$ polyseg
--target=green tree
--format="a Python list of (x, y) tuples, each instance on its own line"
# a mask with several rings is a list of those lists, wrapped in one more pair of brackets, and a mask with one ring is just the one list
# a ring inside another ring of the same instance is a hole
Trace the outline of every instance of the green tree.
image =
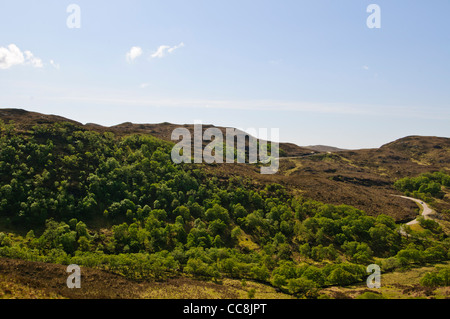
[(289, 279), (287, 283), (287, 288), (290, 293), (296, 295), (305, 295), (312, 292), (317, 290), (317, 285), (314, 281), (301, 277), (299, 278)]
[(230, 219), (230, 217), (228, 211), (224, 208), (218, 204), (215, 204), (212, 208), (208, 209), (205, 214), (205, 218), (209, 221), (215, 220), (218, 219), (222, 220), (225, 223), (229, 223)]

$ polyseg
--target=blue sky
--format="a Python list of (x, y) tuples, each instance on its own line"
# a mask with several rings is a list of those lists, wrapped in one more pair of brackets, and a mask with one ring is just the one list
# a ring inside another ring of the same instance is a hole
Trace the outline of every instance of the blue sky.
[[(64, 116), (84, 123), (91, 122), (109, 126), (128, 121), (139, 123), (192, 123), (198, 119), (204, 123), (243, 128), (279, 128), (281, 140), (301, 145), (324, 144), (347, 148), (376, 147), (407, 135), (429, 135), (450, 137), (450, 42), (449, 1), (385, 0), (358, 1), (348, 0), (250, 0), (108, 1), (16, 0), (0, 2), (0, 107), (11, 107)], [(372, 2), (381, 8), (381, 29), (370, 29), (365, 22), (370, 14), (365, 10)], [(67, 7), (73, 3), (80, 7), (81, 27), (72, 29), (67, 26)]]

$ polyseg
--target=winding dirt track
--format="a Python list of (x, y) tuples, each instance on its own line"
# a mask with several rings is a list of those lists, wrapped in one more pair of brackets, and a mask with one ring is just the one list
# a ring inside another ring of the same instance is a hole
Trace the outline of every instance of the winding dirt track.
[[(422, 213), (415, 219), (405, 224), (406, 225), (410, 226), (411, 225), (418, 224), (419, 222), (417, 218), (422, 216), (424, 219), (431, 219), (435, 220), (437, 217), (437, 212), (432, 209), (428, 206), (428, 204), (421, 200), (414, 198), (405, 196), (393, 195), (394, 196), (400, 197), (406, 199), (411, 200), (415, 202), (420, 206), (423, 208)], [(401, 235), (409, 237), (411, 235), (409, 235), (404, 231), (403, 226), (401, 226), (399, 231)]]
[[(427, 203), (426, 203), (421, 200), (410, 197), (404, 196), (399, 196), (402, 198), (408, 199), (413, 201), (423, 208), (422, 214), (420, 216), (424, 217), (424, 219), (435, 219), (437, 214), (436, 211), (435, 211), (429, 207)], [(416, 219), (412, 221), (407, 223), (406, 225), (410, 225), (417, 224), (418, 222), (417, 217)]]

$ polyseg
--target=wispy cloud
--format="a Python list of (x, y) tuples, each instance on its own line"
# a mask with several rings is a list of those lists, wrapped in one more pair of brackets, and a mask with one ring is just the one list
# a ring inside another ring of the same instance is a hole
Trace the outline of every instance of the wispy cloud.
[[(336, 114), (360, 116), (381, 116), (387, 114), (391, 117), (432, 119), (450, 119), (450, 111), (444, 108), (433, 110), (424, 110), (420, 107), (416, 107), (399, 105), (388, 105), (366, 104), (313, 102), (297, 101), (267, 100), (231, 100), (168, 98), (144, 97), (137, 98), (129, 92), (124, 92), (121, 94), (111, 92), (107, 97), (88, 93), (77, 96), (64, 95), (66, 96), (46, 98), (52, 100), (88, 103), (94, 105), (123, 106), (150, 107), (180, 108), (199, 109), (242, 110), (260, 112), (267, 112), (271, 111), (282, 112), (298, 112), (316, 114)], [(143, 83), (140, 87), (147, 87), (147, 83)]]
[(139, 88), (143, 89), (149, 87), (150, 85), (150, 83), (143, 83), (139, 85)]
[(19, 65), (30, 65), (35, 68), (41, 68), (44, 66), (42, 60), (34, 55), (31, 51), (26, 51), (22, 52), (15, 44), (11, 44), (6, 47), (0, 47), (0, 69), (8, 69), (14, 66)]
[(171, 46), (161, 45), (157, 50), (157, 51), (152, 54), (151, 57), (154, 58), (161, 58), (165, 56), (166, 52), (170, 47)]
[(273, 59), (275, 60), (271, 60), (270, 59), (269, 64), (275, 65), (278, 65), (282, 63), (284, 61), (281, 59)]
[(143, 54), (143, 52), (142, 48), (137, 46), (133, 46), (126, 54), (126, 59), (128, 63), (133, 63), (135, 59), (136, 59)]
[(167, 45), (163, 45), (159, 46), (157, 50), (151, 55), (151, 58), (162, 58), (166, 56), (168, 52), (169, 54), (173, 53), (176, 50), (185, 46), (185, 45), (182, 41), (180, 44), (172, 47)]
[(369, 70), (369, 66), (365, 65), (361, 67), (365, 70)]
[(29, 64), (36, 68), (41, 68), (43, 67), (43, 63), (41, 59), (34, 56), (32, 52), (28, 51), (26, 51), (24, 52), (25, 56), (25, 64)]
[(182, 41), (180, 44), (172, 47), (168, 49), (169, 54), (170, 53), (172, 53), (176, 50), (185, 46), (185, 45)]
[(50, 65), (52, 65), (55, 69), (59, 70), (60, 68), (60, 64), (55, 62), (54, 60), (50, 60)]

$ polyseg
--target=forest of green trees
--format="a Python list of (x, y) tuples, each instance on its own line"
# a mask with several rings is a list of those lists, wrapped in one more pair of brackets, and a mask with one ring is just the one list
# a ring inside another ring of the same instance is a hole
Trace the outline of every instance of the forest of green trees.
[[(35, 126), (31, 131), (20, 131), (11, 124), (0, 123), (0, 256), (63, 264), (74, 264), (108, 270), (130, 278), (162, 280), (181, 275), (220, 282), (223, 277), (255, 280), (270, 284), (294, 295), (311, 296), (317, 288), (332, 285), (347, 285), (365, 280), (367, 264), (377, 263), (386, 271), (417, 264), (450, 260), (450, 240), (444, 236), (441, 229), (431, 228), (423, 238), (402, 236), (393, 218), (382, 214), (372, 217), (351, 206), (335, 206), (295, 196), (279, 184), (257, 185), (248, 179), (238, 177), (225, 181), (207, 175), (200, 164), (173, 164), (170, 157), (172, 144), (147, 135), (133, 135), (118, 137), (113, 134), (89, 131), (68, 123)], [(395, 186), (409, 189), (409, 182), (400, 182)], [(434, 189), (430, 178), (427, 190)], [(442, 178), (443, 186), (450, 180)]]
[(422, 199), (429, 202), (433, 202), (433, 198), (441, 198), (444, 196), (444, 192), (442, 190), (442, 186), (450, 187), (450, 175), (443, 172), (435, 172), (433, 173), (425, 173), (420, 175), (416, 177), (406, 177), (396, 181), (394, 185), (395, 188), (403, 192), (408, 196), (411, 196)]

